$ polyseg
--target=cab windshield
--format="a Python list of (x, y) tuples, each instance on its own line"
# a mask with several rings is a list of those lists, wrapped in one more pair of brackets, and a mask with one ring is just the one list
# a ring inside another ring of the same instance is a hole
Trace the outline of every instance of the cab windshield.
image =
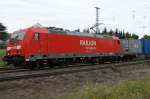
[(12, 34), (10, 39), (13, 40), (22, 40), (24, 36), (25, 33), (23, 32), (20, 32)]

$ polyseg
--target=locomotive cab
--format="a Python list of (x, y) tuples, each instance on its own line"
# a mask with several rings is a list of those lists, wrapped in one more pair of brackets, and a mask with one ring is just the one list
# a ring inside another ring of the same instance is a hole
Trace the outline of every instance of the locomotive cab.
[(6, 55), (10, 56), (9, 55), (11, 56), (16, 55), (22, 54), (21, 53), (21, 41), (23, 40), (25, 32), (21, 31), (23, 32), (19, 32), (12, 34), (10, 40), (8, 42), (6, 50)]
[(29, 27), (29, 28), (22, 30), (17, 31), (12, 34), (10, 38), (7, 42), (6, 51), (6, 56), (3, 57), (3, 61), (4, 61), (8, 64), (12, 64), (16, 66), (17, 66), (28, 63), (30, 57), (32, 57), (34, 55), (39, 54), (43, 54), (47, 53), (47, 37), (48, 33), (46, 29), (45, 28)]
[(23, 55), (22, 57), (23, 52), (22, 49), (22, 45), (25, 33), (26, 32), (22, 30), (20, 31), (14, 32), (11, 36), (9, 40), (8, 39), (6, 46), (7, 44), (6, 49), (6, 56), (4, 56), (3, 60), (7, 62), (7, 64), (9, 64), (14, 63), (12, 64), (16, 65), (21, 62), (23, 61)]

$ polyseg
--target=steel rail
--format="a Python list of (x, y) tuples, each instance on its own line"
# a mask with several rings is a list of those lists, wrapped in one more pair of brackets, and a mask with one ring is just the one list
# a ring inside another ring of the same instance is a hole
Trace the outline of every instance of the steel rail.
[(137, 64), (150, 63), (150, 60), (140, 60), (142, 61), (138, 61), (126, 62), (120, 63), (104, 64), (98, 64), (94, 65), (90, 66), (92, 65), (82, 66), (84, 65), (78, 66), (73, 66), (68, 68), (52, 69), (38, 70), (32, 71), (28, 71), (16, 72), (4, 73), (0, 74), (0, 82), (5, 81), (15, 80), (24, 79), (37, 77), (50, 76), (55, 75), (59, 75), (73, 73), (82, 72), (86, 72), (95, 70), (106, 69), (113, 69), (117, 70), (117, 67), (122, 67), (134, 65), (135, 66)]

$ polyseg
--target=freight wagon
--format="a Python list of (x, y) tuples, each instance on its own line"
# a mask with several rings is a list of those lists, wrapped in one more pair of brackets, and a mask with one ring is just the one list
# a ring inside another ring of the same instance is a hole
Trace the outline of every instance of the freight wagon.
[(146, 39), (141, 39), (142, 47), (142, 51), (144, 56), (148, 58), (149, 56), (150, 58), (150, 40)]
[(11, 38), (8, 42), (7, 45), (6, 56), (4, 57), (4, 61), (5, 61), (9, 64), (19, 65), (22, 63), (28, 64), (28, 66), (32, 69), (38, 66), (44, 66), (44, 64), (51, 66), (52, 66), (52, 63), (57, 62), (76, 62), (81, 61), (92, 62), (101, 62), (107, 60), (113, 61), (120, 60), (123, 56), (123, 49), (119, 39), (117, 37), (113, 36), (109, 37), (101, 35), (92, 34), (77, 32), (73, 32), (71, 31), (53, 27), (31, 27), (26, 29), (17, 31), (12, 34)]
[(142, 54), (142, 47), (141, 40), (136, 39), (138, 40), (134, 39), (122, 39), (120, 40), (123, 47), (123, 51), (124, 55), (125, 58), (123, 59), (128, 59), (129, 58), (131, 60), (136, 57)]

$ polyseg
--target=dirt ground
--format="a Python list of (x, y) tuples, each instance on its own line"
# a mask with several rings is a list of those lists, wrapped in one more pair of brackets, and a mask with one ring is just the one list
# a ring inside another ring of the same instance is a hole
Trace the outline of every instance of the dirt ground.
[(145, 64), (133, 66), (123, 67), (114, 70), (114, 69), (97, 70), (88, 72), (81, 72), (77, 73), (60, 75), (47, 77), (38, 78), (21, 80), (6, 82), (0, 82), (0, 99), (61, 99), (66, 96), (76, 94), (79, 90), (88, 85), (95, 84), (115, 84), (119, 82), (134, 79), (141, 79), (145, 77), (146, 76), (150, 76), (150, 65), (147, 63), (145, 63)]

